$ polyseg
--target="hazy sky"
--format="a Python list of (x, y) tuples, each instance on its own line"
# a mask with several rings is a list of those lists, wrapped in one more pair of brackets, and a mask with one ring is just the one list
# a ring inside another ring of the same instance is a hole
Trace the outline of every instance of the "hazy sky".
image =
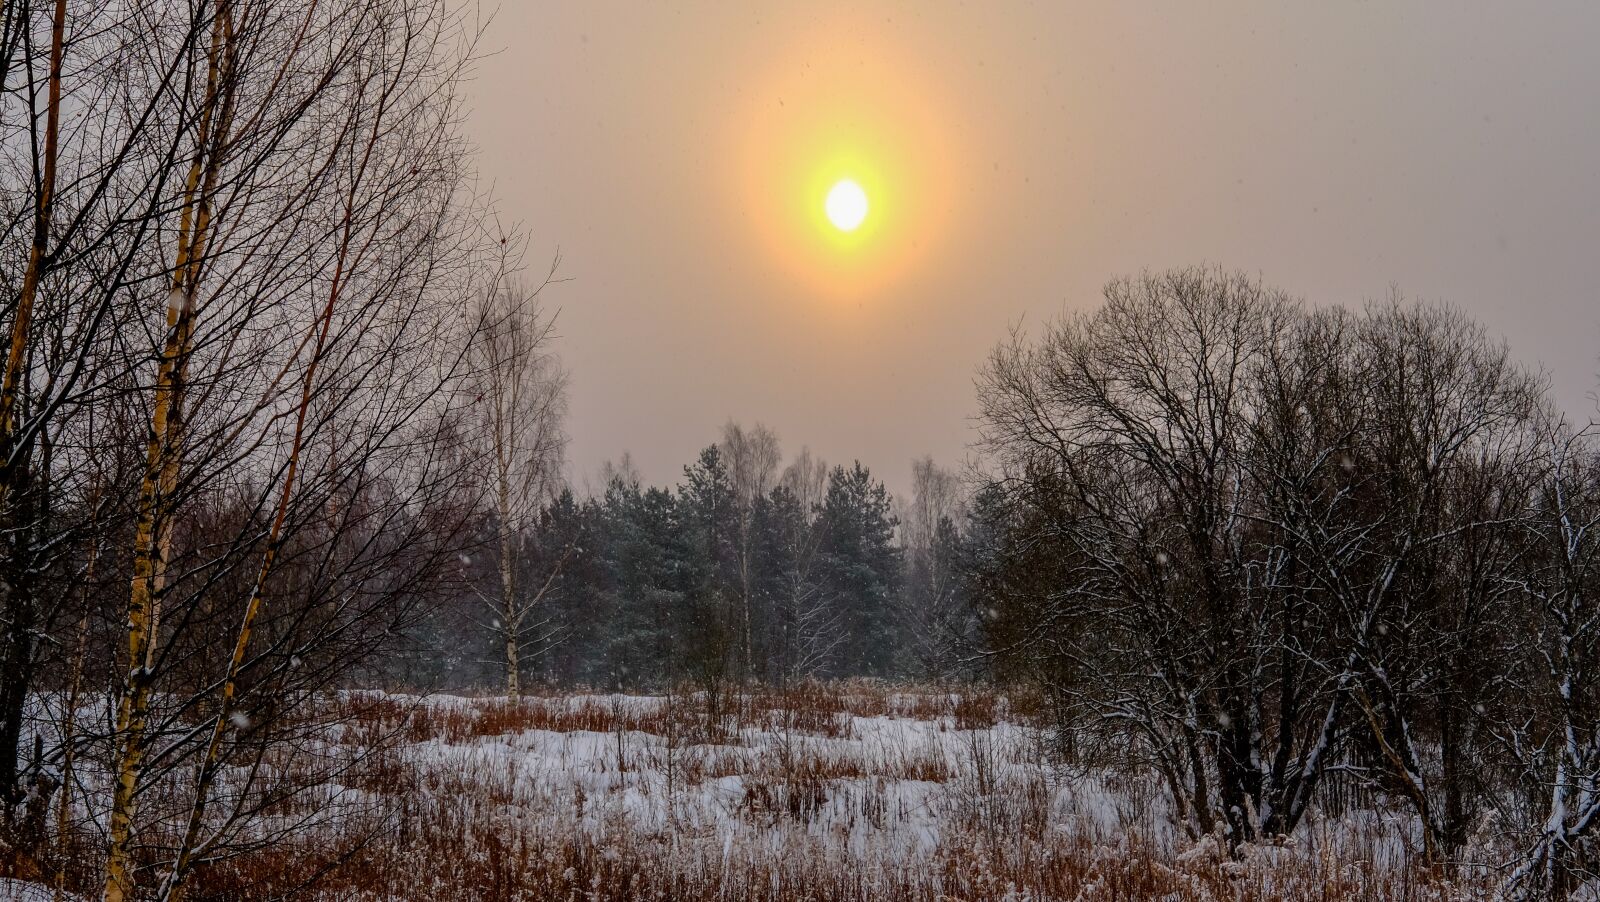
[[(973, 371), (1010, 326), (1094, 306), (1107, 279), (1143, 269), (1209, 263), (1247, 270), (1312, 302), (1357, 304), (1390, 291), (1455, 303), (1507, 338), (1520, 358), (1545, 366), (1565, 407), (1589, 415), (1600, 334), (1600, 9), (1594, 4), (793, 3), (504, 2), (486, 37), (500, 52), (479, 67), (469, 128), (504, 215), (528, 228), (534, 269), (560, 246), (566, 282), (548, 295), (561, 309), (562, 354), (572, 374), (570, 475), (581, 484), (605, 460), (630, 450), (647, 480), (669, 482), (729, 417), (773, 426), (790, 452), (804, 444), (834, 463), (860, 458), (902, 491), (914, 455), (958, 463), (972, 438)], [(830, 239), (815, 209), (818, 180), (858, 173), (872, 199), (871, 232), (852, 245)]]

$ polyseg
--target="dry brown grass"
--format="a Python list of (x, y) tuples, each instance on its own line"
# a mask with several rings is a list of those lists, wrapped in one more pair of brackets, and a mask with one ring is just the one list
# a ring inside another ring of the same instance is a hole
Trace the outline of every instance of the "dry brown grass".
[[(205, 865), (187, 898), (209, 902), (277, 897), (331, 900), (441, 899), (490, 902), (533, 900), (756, 900), (760, 902), (1051, 900), (1168, 900), (1172, 902), (1337, 902), (1386, 899), (1428, 902), (1481, 898), (1485, 886), (1392, 862), (1393, 837), (1376, 826), (1358, 837), (1310, 838), (1294, 849), (1248, 849), (1236, 859), (1204, 843), (1179, 855), (1156, 810), (1159, 793), (1134, 779), (1110, 789), (1127, 804), (1110, 827), (1091, 828), (1080, 811), (1060, 809), (1060, 785), (1040, 763), (1040, 748), (998, 739), (1028, 732), (989, 730), (996, 722), (1035, 724), (1041, 707), (984, 689), (951, 691), (851, 683), (809, 684), (733, 695), (716, 725), (692, 694), (656, 699), (561, 697), (440, 701), (367, 695), (346, 697), (329, 710), (344, 749), (369, 750), (341, 781), (362, 799), (330, 828)], [(923, 853), (909, 856), (872, 838), (890, 835), (922, 799), (936, 799), (939, 836)], [(568, 744), (605, 753), (561, 774), (527, 769), (516, 751), (533, 742), (548, 752)], [(920, 720), (904, 742), (864, 742), (862, 717)], [(723, 821), (707, 821), (690, 802), (732, 785)], [(640, 795), (666, 812), (659, 820), (638, 817), (623, 795)], [(308, 808), (341, 804), (332, 792), (302, 801)], [(545, 785), (566, 779), (566, 791)]]
[[(318, 900), (445, 899), (480, 902), (676, 900), (690, 902), (737, 899), (761, 902), (952, 902), (958, 900), (1083, 900), (1189, 902), (1451, 902), (1484, 897), (1480, 888), (1455, 884), (1425, 870), (1386, 871), (1366, 860), (1292, 859), (1282, 863), (1240, 862), (1221, 856), (1198, 856), (1180, 861), (1136, 835), (1117, 845), (1098, 845), (1070, 837), (1052, 843), (1025, 839), (1001, 845), (949, 843), (924, 861), (847, 861), (804, 839), (783, 849), (696, 842), (692, 835), (627, 833), (603, 839), (559, 831), (519, 832), (485, 817), (472, 804), (458, 800), (407, 828), (403, 842), (390, 833), (368, 843), (277, 850), (210, 869), (203, 890), (190, 897), (211, 902), (263, 897), (315, 876), (321, 877)], [(753, 815), (805, 821), (810, 800), (750, 802)]]
[(583, 731), (598, 732), (635, 731), (663, 735), (674, 728), (671, 718), (687, 719), (695, 714), (685, 709), (676, 711), (668, 705), (610, 704), (596, 697), (564, 698), (534, 697), (513, 701), (505, 699), (481, 699), (469, 705), (441, 705), (422, 700), (408, 700), (388, 698), (360, 699), (344, 702), (356, 728), (384, 730), (400, 728), (407, 743), (435, 741), (458, 744), (477, 738), (540, 730), (564, 733)]
[(937, 690), (862, 681), (834, 683), (804, 682), (781, 688), (763, 687), (733, 694), (726, 702), (716, 729), (709, 729), (698, 695), (683, 691), (657, 703), (650, 699), (589, 696), (529, 696), (514, 702), (503, 698), (476, 699), (470, 704), (433, 705), (426, 700), (367, 695), (349, 696), (340, 702), (339, 714), (357, 730), (398, 731), (410, 744), (434, 740), (458, 744), (480, 737), (508, 735), (533, 730), (557, 732), (640, 732), (664, 737), (673, 731), (702, 740), (726, 741), (749, 729), (793, 731), (840, 740), (850, 737), (853, 717), (897, 717), (936, 722), (952, 730), (986, 729), (1005, 719), (1017, 723), (1034, 723), (1040, 711), (1036, 702), (1024, 695), (1021, 703), (989, 687), (976, 686)]

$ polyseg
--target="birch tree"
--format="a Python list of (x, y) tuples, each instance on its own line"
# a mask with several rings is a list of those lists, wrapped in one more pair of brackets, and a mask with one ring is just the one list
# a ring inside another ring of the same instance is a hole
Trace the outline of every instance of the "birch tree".
[(756, 501), (767, 495), (777, 477), (782, 457), (779, 440), (775, 432), (759, 423), (748, 429), (730, 420), (724, 427), (720, 447), (727, 466), (737, 505), (737, 541), (736, 556), (739, 575), (740, 627), (739, 640), (741, 669), (747, 679), (754, 675), (756, 650), (753, 630), (755, 595), (755, 581), (753, 549), (753, 514)]
[[(215, 811), (217, 775), (234, 764), (253, 776), (271, 749), (302, 734), (317, 688), (374, 652), (393, 628), (407, 622), (463, 527), (451, 421), (463, 413), (465, 328), (453, 329), (446, 297), (472, 291), (484, 242), (466, 180), (455, 90), (470, 57), (441, 4), (399, 0), (340, 10), (220, 0), (186, 10), (188, 26), (208, 36), (195, 54), (186, 43), (147, 42), (143, 59), (165, 67), (168, 52), (188, 60), (194, 128), (178, 128), (174, 140), (189, 168), (171, 208), (167, 263), (152, 245), (142, 262), (164, 281), (162, 319), (150, 333), (156, 365), (141, 389), (147, 437), (130, 544), (124, 675), (116, 697), (114, 776), (104, 886), (107, 899), (125, 899), (148, 883), (139, 865), (167, 825), (177, 828), (174, 857), (161, 861), (160, 895), (177, 900), (194, 871), (240, 842), (243, 827), (293, 789), (252, 776), (230, 786), (224, 811)], [(151, 794), (186, 773), (186, 792)]]
[(940, 679), (950, 669), (959, 650), (971, 640), (969, 607), (961, 596), (960, 527), (967, 519), (964, 491), (956, 474), (939, 466), (930, 456), (913, 460), (911, 498), (898, 504), (898, 533), (906, 574), (897, 605), (910, 642), (910, 657), (922, 673)]
[(535, 639), (536, 614), (574, 550), (570, 545), (554, 552), (556, 563), (535, 586), (522, 580), (528, 540), (542, 508), (559, 490), (564, 450), (565, 376), (552, 350), (556, 316), (541, 307), (541, 295), (555, 277), (554, 263), (543, 282), (532, 288), (517, 282), (494, 285), (479, 298), (475, 315), (478, 335), (471, 354), (477, 393), (477, 428), (485, 444), (484, 458), (489, 466), (497, 557), (498, 591), (482, 594), (502, 648), (506, 694), (514, 700), (521, 694), (522, 651)]

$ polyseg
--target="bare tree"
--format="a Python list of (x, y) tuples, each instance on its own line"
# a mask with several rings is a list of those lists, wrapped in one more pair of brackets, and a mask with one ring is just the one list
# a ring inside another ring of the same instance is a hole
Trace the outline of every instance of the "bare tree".
[(133, 547), (133, 579), (128, 611), (129, 662), (124, 690), (120, 693), (116, 727), (120, 742), (112, 805), (105, 891), (106, 902), (119, 902), (132, 893), (135, 882), (130, 865), (135, 798), (144, 766), (146, 720), (151, 692), (156, 634), (171, 552), (173, 517), (171, 503), (177, 491), (184, 434), (182, 415), (188, 380), (202, 268), (206, 258), (224, 148), (229, 140), (236, 81), (227, 69), (236, 55), (234, 13), (227, 0), (221, 0), (209, 17), (210, 42), (204, 65), (204, 88), (197, 134), (182, 204), (167, 310), (166, 335), (160, 353), (153, 398), (146, 467), (140, 486), (137, 527)]
[(1593, 871), (1584, 854), (1600, 822), (1600, 738), (1593, 727), (1600, 717), (1600, 459), (1593, 429), (1573, 430), (1558, 422), (1547, 431), (1547, 467), (1527, 524), (1531, 565), (1515, 583), (1527, 602), (1524, 611), (1533, 628), (1515, 633), (1522, 653), (1514, 676), (1519, 695), (1533, 703), (1506, 709), (1495, 728), (1505, 759), (1534, 805), (1530, 813), (1531, 843), (1504, 886), (1507, 897), (1532, 899), (1567, 898)]
[[(47, 69), (44, 74), (47, 97), (42, 143), (32, 133), (31, 178), (32, 225), (22, 283), (11, 308), (11, 335), (4, 371), (0, 379), (0, 526), (13, 537), (0, 577), (0, 589), (6, 621), (0, 645), (0, 804), (4, 805), (3, 827), (14, 845), (30, 846), (17, 832), (12, 810), (24, 797), (18, 779), (17, 764), (26, 694), (32, 686), (36, 636), (42, 619), (35, 588), (27, 574), (39, 563), (32, 551), (41, 537), (38, 533), (45, 512), (39, 509), (40, 494), (28, 491), (30, 479), (41, 475), (31, 472), (32, 442), (18, 442), (18, 406), (31, 342), (36, 341), (32, 321), (41, 281), (49, 265), (58, 163), (66, 18), (66, 0), (56, 0), (51, 18)], [(27, 11), (8, 10), (3, 36), (6, 47), (5, 87), (9, 88), (10, 58), (16, 42), (26, 42), (32, 32)], [(37, 128), (32, 61), (26, 61), (30, 131)]]
[[(1243, 484), (1248, 417), (1247, 376), (1266, 356), (1290, 321), (1291, 301), (1243, 276), (1189, 269), (1111, 283), (1100, 311), (1054, 326), (1035, 348), (1019, 340), (995, 353), (982, 386), (987, 441), (1023, 501), (1050, 513), (1041, 525), (1070, 548), (1075, 585), (1060, 601), (1068, 610), (1040, 615), (1084, 624), (1068, 655), (1089, 669), (1086, 682), (1065, 688), (1067, 706), (1109, 723), (1131, 723), (1174, 790), (1176, 805), (1197, 832), (1211, 832), (1219, 819), (1236, 840), (1253, 836), (1257, 807), (1274, 808), (1262, 795), (1264, 767), (1306, 772), (1302, 760), (1284, 750), (1300, 744), (1302, 723), (1272, 723), (1271, 698), (1259, 691), (1279, 657), (1265, 654), (1291, 621), (1258, 616), (1257, 583), (1246, 574), (1270, 559), (1271, 549), (1249, 541), (1251, 492)], [(1028, 501), (1037, 486), (1065, 496)], [(1260, 748), (1275, 736), (1279, 748)]]
[(739, 573), (740, 621), (739, 651), (743, 674), (748, 678), (754, 673), (754, 647), (752, 626), (754, 601), (752, 543), (753, 505), (769, 492), (777, 476), (782, 457), (779, 440), (775, 432), (759, 423), (748, 430), (731, 419), (724, 427), (720, 446), (728, 471), (737, 509), (736, 565)]
[[(1320, 535), (1311, 540), (1325, 580), (1352, 616), (1343, 623), (1344, 639), (1360, 664), (1354, 699), (1393, 787), (1413, 804), (1424, 828), (1425, 857), (1434, 862), (1450, 858), (1463, 842), (1473, 813), (1467, 804), (1476, 730), (1489, 686), (1478, 679), (1493, 673), (1508, 586), (1505, 578), (1518, 558), (1513, 535), (1530, 493), (1538, 455), (1535, 428), (1544, 405), (1542, 382), (1513, 362), (1506, 348), (1457, 311), (1392, 302), (1371, 307), (1361, 321), (1357, 357), (1367, 390), (1359, 402), (1369, 413), (1363, 445), (1351, 458), (1353, 494), (1361, 502), (1348, 508), (1344, 537), (1333, 547)], [(1424, 724), (1437, 725), (1431, 742), (1420, 741)]]
[(970, 610), (961, 595), (960, 531), (967, 518), (965, 494), (958, 475), (937, 465), (930, 456), (912, 461), (912, 498), (897, 504), (898, 534), (907, 576), (897, 605), (910, 641), (910, 656), (923, 673), (935, 679), (942, 678), (972, 637)]
[[(1336, 308), (1314, 312), (1244, 276), (1190, 269), (1111, 284), (1101, 310), (1051, 326), (1037, 343), (1018, 337), (995, 353), (981, 383), (985, 441), (999, 470), (984, 494), (980, 520), (999, 535), (979, 565), (978, 586), (1003, 608), (987, 627), (992, 642), (1043, 678), (1076, 729), (1088, 727), (1161, 773), (1192, 832), (1220, 829), (1235, 843), (1292, 831), (1316, 800), (1319, 783), (1334, 768), (1414, 810), (1428, 863), (1452, 862), (1478, 815), (1505, 788), (1504, 773), (1489, 767), (1492, 730), (1531, 716), (1518, 672), (1528, 657), (1508, 637), (1524, 635), (1515, 598), (1549, 577), (1531, 577), (1526, 525), (1544, 473), (1537, 426), (1547, 418), (1544, 385), (1469, 319), (1446, 308), (1389, 301), (1355, 314)], [(1563, 839), (1544, 839), (1535, 857), (1546, 864)], [(1522, 735), (1508, 747), (1542, 749), (1547, 744)]]
[(533, 616), (554, 585), (573, 550), (572, 546), (556, 552), (556, 563), (538, 585), (521, 585), (521, 562), (541, 508), (559, 490), (564, 450), (565, 376), (551, 350), (556, 315), (545, 311), (539, 298), (555, 277), (555, 263), (542, 283), (532, 288), (518, 282), (493, 286), (479, 300), (475, 314), (479, 336), (471, 351), (478, 396), (478, 425), (490, 467), (498, 556), (499, 593), (483, 595), (503, 647), (506, 691), (513, 700), (520, 695), (521, 654), (538, 630)]
[(793, 494), (806, 518), (813, 518), (820, 507), (825, 496), (829, 470), (826, 461), (813, 455), (809, 447), (802, 447), (782, 472), (779, 482)]
[[(456, 89), (470, 60), (470, 34), (458, 31), (442, 2), (394, 0), (341, 10), (218, 0), (189, 6), (131, 9), (79, 46), (106, 83), (85, 100), (104, 104), (111, 142), (84, 128), (73, 147), (95, 195), (78, 195), (64, 234), (80, 236), (51, 272), (90, 299), (88, 322), (66, 320), (76, 357), (43, 369), (58, 374), (25, 408), (53, 411), (38, 434), (61, 437), (63, 473), (92, 472), (84, 463), (143, 447), (135, 477), (117, 488), (133, 498), (121, 553), (102, 567), (129, 588), (120, 618), (124, 650), (97, 649), (120, 673), (113, 723), (84, 739), (112, 744), (110, 801), (89, 804), (110, 814), (103, 883), (107, 899), (128, 898), (161, 873), (161, 895), (173, 900), (205, 864), (274, 836), (248, 827), (300, 789), (262, 775), (275, 750), (310, 736), (319, 691), (352, 670), (410, 622), (461, 540), (466, 521), (458, 443), (469, 327), (453, 328), (448, 298), (471, 293), (488, 252), (478, 202), (468, 193)], [(244, 775), (216, 793), (218, 775), (231, 768)], [(107, 448), (106, 422), (129, 427)], [(117, 496), (97, 477), (93, 498)]]

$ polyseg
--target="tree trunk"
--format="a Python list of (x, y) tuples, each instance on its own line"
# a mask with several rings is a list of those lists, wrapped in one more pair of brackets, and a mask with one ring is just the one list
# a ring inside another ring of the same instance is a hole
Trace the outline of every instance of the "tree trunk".
[(516, 597), (515, 576), (515, 543), (510, 522), (509, 477), (503, 476), (501, 480), (500, 501), (501, 524), (499, 569), (501, 582), (503, 619), (501, 624), (505, 645), (506, 692), (509, 700), (516, 701), (520, 698), (520, 667), (519, 658), (520, 630), (522, 613)]
[(28, 262), (18, 300), (4, 373), (0, 380), (0, 524), (15, 534), (5, 584), (0, 587), (6, 607), (12, 611), (3, 659), (0, 663), (0, 702), (0, 796), (8, 813), (20, 794), (17, 767), (23, 708), (32, 680), (34, 644), (33, 621), (37, 613), (32, 586), (24, 574), (31, 568), (31, 523), (19, 522), (29, 517), (13, 518), (16, 490), (27, 482), (27, 447), (17, 447), (17, 406), (30, 337), (31, 316), (39, 285), (46, 266), (56, 178), (66, 9), (66, 0), (56, 0), (53, 14), (48, 83), (48, 102), (42, 162)]
[(165, 585), (171, 533), (171, 495), (176, 486), (181, 458), (181, 410), (196, 312), (196, 299), (210, 221), (210, 193), (214, 190), (219, 168), (211, 135), (223, 73), (225, 39), (232, 40), (228, 0), (221, 0), (213, 18), (207, 65), (206, 94), (200, 120), (196, 154), (190, 168), (180, 222), (176, 260), (167, 313), (168, 330), (157, 374), (145, 470), (141, 481), (133, 553), (133, 569), (127, 618), (128, 668), (119, 700), (116, 727), (118, 750), (109, 830), (104, 897), (107, 902), (124, 902), (136, 887), (131, 865), (135, 800), (144, 757), (144, 733), (152, 684), (152, 667), (159, 599)]
[(196, 783), (196, 795), (176, 858), (161, 896), (168, 902), (180, 902), (209, 803), (211, 790), (221, 763), (221, 744), (224, 733), (231, 724), (238, 681), (243, 669), (255, 623), (264, 604), (264, 591), (283, 541), (283, 530), (294, 494), (304, 442), (306, 420), (315, 390), (316, 374), (328, 341), (334, 311), (347, 276), (346, 269), (350, 250), (354, 200), (351, 196), (346, 201), (340, 248), (326, 304), (310, 331), (315, 337), (303, 379), (290, 450), (276, 510), (258, 572), (236, 639), (222, 688), (220, 702)]
[(56, 0), (52, 24), (47, 116), (42, 171), (38, 188), (33, 233), (28, 263), (19, 297), (3, 379), (0, 383), (0, 457), (0, 505), (7, 500), (13, 468), (14, 441), (16, 430), (16, 408), (24, 362), (26, 358), (32, 311), (46, 263), (56, 176), (66, 0)]
[(520, 669), (518, 644), (514, 633), (508, 628), (506, 632), (505, 644), (506, 666), (506, 688), (508, 699), (515, 702), (520, 700)]

